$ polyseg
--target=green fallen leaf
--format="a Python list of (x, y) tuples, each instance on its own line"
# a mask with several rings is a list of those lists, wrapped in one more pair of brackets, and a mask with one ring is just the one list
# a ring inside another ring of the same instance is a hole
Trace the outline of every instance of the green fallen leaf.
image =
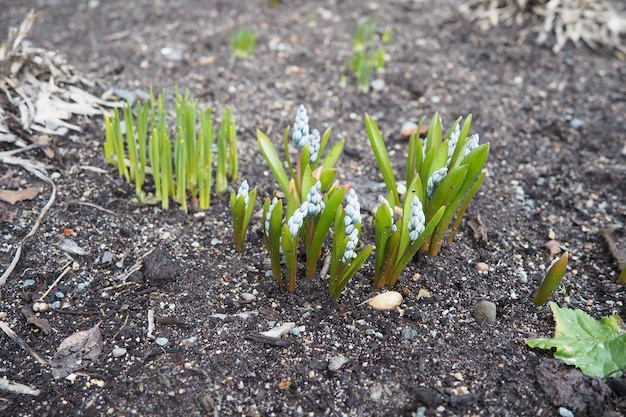
[(526, 342), (531, 348), (550, 349), (555, 348), (554, 357), (563, 360), (566, 364), (577, 366), (584, 374), (592, 377), (621, 376), (621, 372), (615, 372), (626, 369), (626, 333), (621, 333), (619, 327), (619, 316), (603, 317), (598, 321), (579, 309), (574, 310), (560, 307), (554, 302), (549, 303), (556, 322), (555, 337), (551, 339), (534, 339)]

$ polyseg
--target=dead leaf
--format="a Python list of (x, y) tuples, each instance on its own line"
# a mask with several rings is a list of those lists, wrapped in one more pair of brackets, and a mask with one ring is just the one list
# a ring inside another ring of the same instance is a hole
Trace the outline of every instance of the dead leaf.
[(1, 178), (0, 176), (0, 186), (4, 186), (8, 189), (15, 189), (19, 188), (20, 179), (17, 175), (13, 170), (9, 169)]
[(22, 306), (21, 311), (22, 315), (26, 318), (27, 322), (32, 324), (39, 328), (46, 334), (50, 334), (52, 330), (51, 326), (48, 321), (48, 320), (44, 318), (38, 317), (32, 312), (32, 307), (26, 306)]
[(75, 242), (71, 239), (66, 239), (63, 237), (61, 237), (59, 245), (59, 249), (63, 251), (72, 255), (76, 255), (80, 256), (89, 255), (89, 251), (86, 251)]
[(41, 193), (41, 188), (35, 187), (29, 187), (24, 189), (14, 190), (0, 190), (0, 200), (4, 201), (13, 205), (17, 202), (25, 200), (31, 200), (37, 196), (40, 191)]
[(6, 203), (0, 201), (0, 222), (8, 223), (12, 223), (15, 217), (18, 213), (18, 209), (17, 208), (13, 209)]
[(62, 341), (50, 363), (52, 369), (52, 373), (55, 378), (63, 378), (75, 371), (86, 367), (96, 361), (102, 351), (103, 346), (101, 333), (99, 329), (99, 325), (97, 325), (87, 330), (79, 331), (73, 334)]

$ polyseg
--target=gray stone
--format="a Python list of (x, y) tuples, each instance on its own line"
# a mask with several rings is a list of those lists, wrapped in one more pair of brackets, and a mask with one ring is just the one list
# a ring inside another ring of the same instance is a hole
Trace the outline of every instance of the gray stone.
[(486, 324), (491, 325), (495, 323), (496, 319), (496, 307), (495, 303), (486, 300), (482, 300), (476, 304), (473, 310), (472, 314), (475, 319), (478, 323), (482, 325)]
[(401, 340), (413, 340), (418, 335), (418, 331), (415, 329), (409, 326), (406, 327), (401, 330)]
[(339, 356), (334, 356), (329, 359), (328, 368), (329, 370), (334, 372), (338, 370), (345, 364), (350, 360), (346, 357), (342, 355), (337, 355)]

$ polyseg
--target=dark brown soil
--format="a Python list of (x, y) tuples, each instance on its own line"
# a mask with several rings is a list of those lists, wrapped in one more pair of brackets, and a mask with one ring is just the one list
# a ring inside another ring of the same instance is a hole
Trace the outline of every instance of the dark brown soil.
[[(32, 6), (39, 14), (29, 39), (34, 45), (62, 52), (77, 70), (112, 87), (129, 90), (186, 87), (219, 115), (231, 105), (241, 144), (241, 173), (264, 198), (277, 188), (255, 144), (255, 130), (262, 130), (278, 143), (301, 102), (308, 108), (311, 125), (322, 131), (333, 125), (332, 141), (346, 139), (346, 151), (339, 165), (342, 181), (351, 182), (365, 201), (384, 193), (362, 122), (364, 112), (372, 115), (388, 140), (399, 173), (407, 143), (398, 139), (402, 123), (439, 112), (447, 127), (456, 117), (474, 113), (473, 130), (490, 143), (489, 174), (468, 214), (481, 216), (489, 242), (477, 241), (465, 220), (454, 242), (435, 259), (421, 258), (404, 272), (396, 288), (407, 296), (398, 311), (380, 313), (360, 303), (376, 293), (370, 283), (373, 267), (369, 260), (337, 303), (330, 300), (324, 279), (300, 279), (295, 295), (284, 293), (266, 273), (267, 265), (258, 225), (252, 227), (244, 255), (234, 253), (227, 198), (214, 196), (211, 210), (187, 215), (176, 208), (166, 211), (131, 203), (133, 187), (122, 182), (102, 158), (102, 119), (78, 119), (85, 131), (54, 140), (58, 158), (51, 163), (60, 195), (34, 238), (26, 246), (18, 266), (0, 291), (6, 322), (38, 353), (50, 358), (64, 337), (99, 323), (105, 347), (97, 363), (77, 373), (74, 380), (59, 379), (4, 335), (0, 336), (0, 376), (41, 390), (39, 397), (0, 392), (0, 413), (4, 416), (131, 415), (146, 416), (412, 416), (556, 416), (566, 408), (579, 416), (618, 416), (626, 411), (625, 400), (605, 384), (551, 359), (551, 354), (527, 348), (527, 339), (552, 336), (554, 324), (548, 307), (536, 308), (531, 301), (551, 256), (545, 246), (550, 230), (571, 255), (564, 288), (552, 297), (559, 305), (583, 309), (595, 317), (618, 314), (625, 318), (623, 286), (617, 285), (615, 263), (598, 232), (607, 225), (624, 225), (626, 216), (626, 66), (610, 51), (567, 47), (558, 55), (533, 43), (533, 36), (518, 44), (518, 27), (499, 27), (483, 33), (458, 15), (455, 1), (286, 1), (271, 9), (266, 1), (153, 1), (5, 0), (0, 12), (0, 32), (18, 24)], [(377, 16), (380, 28), (394, 27), (382, 90), (360, 94), (352, 78), (343, 89), (339, 80), (351, 49), (351, 27), (362, 16)], [(45, 300), (52, 303), (60, 290), (62, 307), (39, 315), (49, 321), (53, 330), (48, 336), (26, 321), (19, 310), (40, 296), (60, 274), (69, 258), (57, 245), (66, 227), (77, 232), (73, 240), (90, 255), (74, 256), (75, 266)], [(1, 223), (0, 265), (8, 265), (19, 241), (28, 231), (51, 192), (48, 188), (33, 201), (18, 204), (19, 214), (11, 224)], [(257, 51), (254, 60), (230, 60), (229, 37), (239, 27), (258, 33)], [(302, 327), (299, 334), (286, 336), (287, 346), (271, 346), (248, 337), (290, 320)], [(497, 303), (497, 322), (491, 326), (480, 326), (471, 316), (472, 307), (483, 298)], [(154, 248), (142, 272), (128, 278), (134, 285), (122, 285), (119, 276)], [(168, 338), (163, 348), (147, 337), (147, 310), (156, 312), (156, 337)], [(183, 50), (182, 61), (170, 61), (160, 53), (163, 46)], [(327, 368), (339, 355), (349, 360), (335, 372)], [(23, 185), (39, 184), (36, 178), (19, 171)], [(489, 272), (481, 276), (474, 267), (478, 261), (489, 264)], [(420, 288), (432, 292), (431, 298), (416, 298)], [(113, 357), (115, 346), (128, 350), (125, 356)], [(99, 174), (83, 166), (106, 168), (110, 174)], [(242, 293), (255, 294), (255, 301), (243, 303)], [(82, 203), (93, 203), (114, 212), (110, 214)], [(30, 152), (29, 158), (45, 160), (43, 153)], [(107, 251), (114, 255), (112, 262), (101, 262)]]

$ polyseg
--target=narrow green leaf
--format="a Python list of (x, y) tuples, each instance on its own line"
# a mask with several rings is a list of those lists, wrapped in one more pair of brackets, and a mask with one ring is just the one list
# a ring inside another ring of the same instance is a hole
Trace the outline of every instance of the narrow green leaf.
[(559, 285), (566, 272), (568, 261), (568, 252), (565, 252), (562, 256), (555, 260), (548, 269), (544, 278), (532, 302), (537, 306), (540, 306), (545, 304), (548, 298)]
[(281, 190), (285, 195), (289, 195), (289, 180), (283, 168), (282, 163), (273, 145), (267, 136), (259, 130), (257, 130), (257, 141), (262, 154), (267, 162), (269, 167)]
[(392, 207), (400, 203), (400, 201), (397, 189), (396, 181), (384, 141), (380, 132), (373, 119), (367, 114), (365, 114), (365, 126), (369, 141), (375, 156), (388, 191), (393, 194), (393, 201), (389, 201)]

